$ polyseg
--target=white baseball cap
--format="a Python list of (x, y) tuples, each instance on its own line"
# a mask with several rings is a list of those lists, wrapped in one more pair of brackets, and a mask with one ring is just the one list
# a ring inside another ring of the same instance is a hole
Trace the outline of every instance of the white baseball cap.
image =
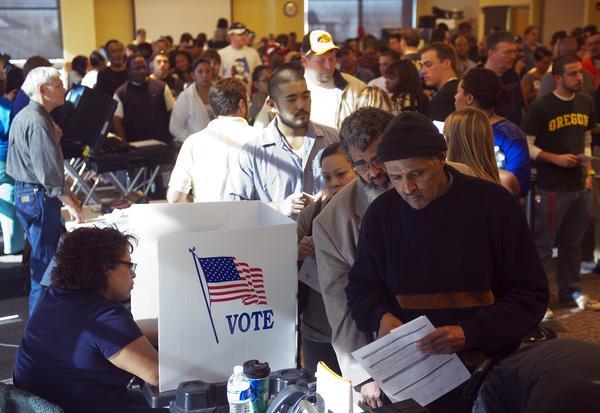
[(330, 33), (326, 31), (322, 30), (313, 30), (304, 37), (303, 41), (302, 50), (305, 55), (312, 53), (316, 55), (321, 55), (331, 50), (339, 48), (334, 42)]

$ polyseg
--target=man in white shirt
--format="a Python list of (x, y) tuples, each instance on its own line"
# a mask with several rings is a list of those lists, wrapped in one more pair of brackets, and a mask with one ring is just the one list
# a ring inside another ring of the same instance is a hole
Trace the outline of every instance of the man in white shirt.
[(193, 202), (216, 202), (224, 200), (224, 190), (231, 166), (237, 163), (240, 149), (243, 145), (256, 137), (259, 131), (249, 125), (246, 120), (249, 106), (249, 99), (245, 87), (241, 81), (232, 78), (219, 80), (210, 90), (210, 103), (218, 117), (209, 123), (205, 129), (190, 136), (184, 142), (179, 153), (176, 164), (172, 172), (167, 195), (168, 203), (188, 202), (188, 193), (192, 190)]
[(228, 35), (230, 43), (228, 47), (218, 50), (221, 59), (220, 78), (234, 77), (240, 79), (245, 85), (249, 92), (251, 85), (251, 75), (253, 71), (258, 65), (262, 64), (259, 54), (255, 49), (246, 46), (248, 34), (248, 30), (246, 26), (239, 22), (233, 22), (228, 30)]
[(339, 49), (328, 32), (321, 30), (313, 30), (304, 37), (302, 48), (302, 63), (305, 69), (305, 79), (312, 98), (311, 121), (339, 129), (341, 122), (357, 108), (357, 102), (359, 94), (366, 87), (363, 82), (351, 75), (343, 73), (336, 69), (336, 50)]

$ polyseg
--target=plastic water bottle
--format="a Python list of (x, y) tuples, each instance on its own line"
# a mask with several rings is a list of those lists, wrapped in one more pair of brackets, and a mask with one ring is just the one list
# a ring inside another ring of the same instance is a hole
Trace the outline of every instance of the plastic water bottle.
[(243, 366), (234, 366), (233, 373), (228, 380), (227, 389), (227, 396), (229, 407), (229, 413), (251, 413), (250, 394), (250, 384), (248, 378), (243, 373)]

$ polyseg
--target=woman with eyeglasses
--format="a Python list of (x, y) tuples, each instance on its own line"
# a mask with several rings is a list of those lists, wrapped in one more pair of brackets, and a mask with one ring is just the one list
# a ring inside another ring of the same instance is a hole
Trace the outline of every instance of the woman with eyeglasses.
[(133, 412), (156, 411), (147, 407), (140, 395), (128, 390), (127, 385), (133, 375), (152, 385), (158, 385), (158, 353), (121, 302), (128, 299), (134, 284), (136, 264), (131, 261), (134, 239), (113, 228), (80, 228), (66, 235), (55, 256), (56, 265), (52, 272), (52, 284), (42, 297), (36, 310), (28, 321), (21, 344), (18, 350), (13, 378), (15, 386), (39, 396), (63, 408), (65, 412)]

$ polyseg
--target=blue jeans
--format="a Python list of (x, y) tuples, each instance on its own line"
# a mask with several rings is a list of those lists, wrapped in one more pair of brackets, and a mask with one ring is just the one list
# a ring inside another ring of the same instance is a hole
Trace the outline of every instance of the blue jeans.
[(31, 290), (29, 297), (29, 315), (31, 316), (45, 288), (40, 283), (45, 272), (57, 248), (60, 236), (61, 220), (61, 203), (57, 198), (47, 197), (44, 188), (39, 185), (16, 183), (14, 197), (17, 216), (25, 229), (31, 248), (30, 264)]

